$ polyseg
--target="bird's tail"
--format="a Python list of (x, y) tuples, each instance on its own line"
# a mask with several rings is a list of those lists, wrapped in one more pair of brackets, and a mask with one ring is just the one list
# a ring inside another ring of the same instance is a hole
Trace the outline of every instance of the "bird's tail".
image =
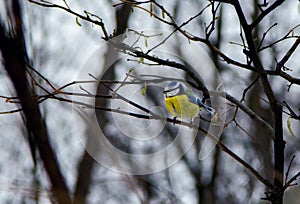
[(198, 97), (196, 100), (198, 105), (201, 107), (203, 107), (206, 111), (212, 115), (216, 114), (215, 113), (215, 109), (213, 109), (213, 108), (202, 103), (200, 99)]
[(211, 107), (204, 104), (203, 105), (203, 106), (207, 112), (208, 112), (212, 115), (216, 114), (215, 113), (215, 109), (214, 109)]

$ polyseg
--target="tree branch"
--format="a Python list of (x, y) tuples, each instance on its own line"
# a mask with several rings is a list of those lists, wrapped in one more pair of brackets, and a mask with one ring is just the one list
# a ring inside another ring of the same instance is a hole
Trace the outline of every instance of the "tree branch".
[[(98, 17), (101, 21), (97, 20), (95, 20), (91, 19), (87, 12), (85, 12), (86, 14), (86, 16), (80, 14), (75, 12), (68, 7), (69, 6), (65, 7), (52, 3), (53, 2), (43, 1), (41, 0), (40, 2), (33, 0), (27, 0), (31, 3), (41, 6), (51, 8), (56, 8), (64, 10), (69, 13), (75, 16), (76, 16), (81, 19), (92, 23), (101, 27), (102, 31), (104, 35), (103, 39), (106, 40), (110, 39), (109, 38), (109, 36), (107, 32), (104, 24), (101, 19)], [(96, 17), (95, 15), (92, 16)]]
[(263, 19), (265, 17), (271, 12), (274, 10), (284, 2), (286, 0), (276, 0), (274, 3), (265, 10), (251, 23), (250, 28), (251, 30), (255, 28)]
[(292, 46), (287, 52), (285, 56), (277, 63), (276, 70), (278, 72), (280, 72), (281, 68), (285, 66), (283, 65), (288, 61), (299, 45), (300, 43), (300, 35)]
[(260, 59), (258, 56), (255, 44), (253, 39), (251, 27), (248, 24), (246, 18), (238, 0), (235, 0), (233, 4), (235, 8), (237, 14), (244, 31), (249, 50), (248, 52), (247, 50), (247, 54), (253, 62), (253, 63), (259, 74), (264, 90), (264, 91), (267, 96), (270, 103), (271, 109), (276, 112), (277, 104), (277, 103), (275, 95), (271, 86), (268, 80), (266, 71), (265, 71)]
[[(260, 117), (254, 112), (253, 111), (238, 100), (229, 94), (227, 93), (225, 93), (225, 96), (228, 100), (236, 105), (242, 110), (253, 120), (259, 124), (269, 132), (269, 133), (273, 140), (274, 138), (274, 130), (271, 125)], [(223, 95), (222, 93), (221, 95)]]

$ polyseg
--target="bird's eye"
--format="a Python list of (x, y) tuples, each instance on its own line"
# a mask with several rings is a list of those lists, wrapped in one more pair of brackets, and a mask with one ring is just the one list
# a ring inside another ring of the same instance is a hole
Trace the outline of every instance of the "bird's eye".
[(171, 97), (179, 94), (181, 89), (181, 85), (182, 87), (181, 83), (177, 82), (173, 82), (175, 81), (171, 82), (170, 82), (165, 89), (163, 93), (164, 93), (166, 97)]
[(178, 88), (170, 90), (165, 93), (167, 97), (169, 97), (177, 95), (179, 93), (179, 89)]

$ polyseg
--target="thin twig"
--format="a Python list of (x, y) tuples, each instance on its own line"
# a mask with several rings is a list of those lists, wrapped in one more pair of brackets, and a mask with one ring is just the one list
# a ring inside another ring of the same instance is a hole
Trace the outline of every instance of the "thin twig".
[(109, 36), (106, 30), (104, 23), (102, 21), (96, 20), (91, 19), (88, 15), (86, 16), (84, 16), (80, 14), (75, 12), (68, 7), (64, 7), (57, 4), (51, 3), (53, 2), (44, 1), (40, 1), (40, 2), (33, 0), (28, 0), (29, 2), (40, 6), (52, 8), (56, 8), (64, 10), (69, 13), (75, 16), (76, 16), (81, 19), (92, 23), (96, 25), (100, 26), (104, 35), (103, 39), (106, 40), (110, 39), (109, 38)]
[(292, 183), (299, 178), (297, 177), (300, 177), (300, 172), (299, 172), (295, 175), (287, 182), (286, 183), (283, 187), (283, 191), (287, 189), (289, 187), (293, 185)]
[(261, 47), (263, 43), (265, 38), (271, 29), (278, 25), (278, 23), (275, 23), (269, 27), (263, 34), (262, 38), (259, 44), (257, 49), (260, 50)]
[[(238, 100), (229, 94), (227, 93), (225, 93), (225, 96), (228, 100), (236, 105), (248, 115), (251, 119), (255, 121), (263, 127), (268, 131), (271, 138), (274, 139), (274, 134), (275, 136), (274, 130), (270, 124), (264, 120), (249, 108), (242, 103)], [(222, 94), (221, 94), (222, 96), (224, 95)]]
[(247, 87), (245, 88), (242, 95), (242, 99), (239, 101), (243, 102), (245, 99), (246, 94), (248, 91), (249, 90), (250, 90), (253, 85), (258, 81), (259, 77), (257, 76), (255, 80)]
[(278, 62), (276, 67), (276, 71), (279, 72), (281, 71), (281, 69), (284, 65), (290, 58), (295, 51), (298, 46), (299, 46), (300, 42), (300, 35), (295, 42), (287, 52), (285, 56)]
[(293, 155), (291, 160), (290, 161), (289, 166), (288, 164), (288, 168), (285, 175), (285, 186), (287, 183), (288, 177), (292, 163), (295, 158), (295, 155)]
[(257, 17), (251, 24), (250, 26), (251, 30), (255, 28), (264, 18), (265, 17), (271, 12), (274, 10), (284, 2), (286, 0), (277, 0), (265, 10), (258, 16)]
[(277, 40), (265, 46), (261, 47), (257, 49), (258, 51), (259, 52), (260, 52), (265, 49), (270, 48), (279, 43), (285, 40), (289, 39), (298, 38), (298, 36), (293, 36), (295, 35), (290, 36), (290, 34), (294, 32), (294, 30), (300, 26), (300, 24), (298, 24), (292, 28), (283, 36)]

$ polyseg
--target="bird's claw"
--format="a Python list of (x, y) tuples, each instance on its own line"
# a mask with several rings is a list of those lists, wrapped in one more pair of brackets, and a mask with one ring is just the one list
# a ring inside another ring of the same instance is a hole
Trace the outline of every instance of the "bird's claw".
[(176, 115), (173, 119), (173, 124), (175, 125), (177, 120), (177, 116)]

